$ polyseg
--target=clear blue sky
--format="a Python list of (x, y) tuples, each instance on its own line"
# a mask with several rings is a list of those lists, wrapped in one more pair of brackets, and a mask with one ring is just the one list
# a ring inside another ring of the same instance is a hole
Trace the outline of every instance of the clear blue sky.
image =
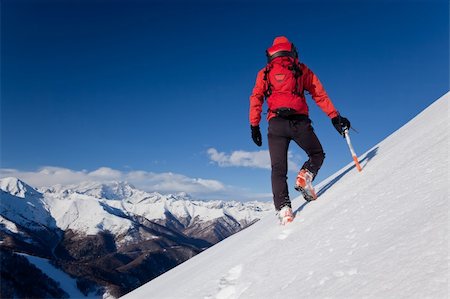
[[(360, 134), (352, 133), (355, 150), (361, 154), (375, 145), (449, 90), (449, 1), (294, 1), (286, 2), (222, 1), (44, 1), (3, 0), (1, 6), (1, 168), (24, 172), (36, 172), (48, 166), (89, 173), (104, 166), (124, 173), (140, 170), (154, 174), (173, 173), (192, 178), (215, 180), (226, 186), (222, 193), (204, 192), (200, 197), (248, 198), (257, 193), (270, 193), (270, 171), (266, 169), (233, 166), (223, 167), (211, 161), (207, 152), (211, 147), (228, 155), (235, 151), (254, 152), (261, 150), (251, 142), (248, 119), (248, 100), (258, 70), (265, 66), (265, 51), (276, 35), (285, 35), (296, 44), (302, 60), (318, 75), (338, 110), (350, 120)], [(308, 98), (315, 129), (328, 156), (316, 181), (322, 180), (352, 161), (345, 143), (335, 131), (329, 119)], [(306, 156), (293, 142), (290, 149), (300, 165)], [(263, 150), (267, 150), (266, 123), (262, 122)], [(289, 173), (291, 186), (295, 172)]]

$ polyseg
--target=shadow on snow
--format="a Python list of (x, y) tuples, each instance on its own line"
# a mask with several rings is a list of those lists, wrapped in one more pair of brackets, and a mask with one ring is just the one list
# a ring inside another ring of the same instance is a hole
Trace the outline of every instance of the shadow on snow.
[[(353, 165), (347, 169), (340, 174), (325, 185), (318, 191), (317, 195), (320, 196), (323, 194), (349, 172), (353, 170), (353, 169), (357, 166)], [(378, 151), (378, 147), (374, 147), (371, 151), (367, 153), (363, 159), (359, 161), (362, 167), (363, 170), (371, 160), (375, 157)], [(300, 211), (304, 206), (302, 205)], [(362, 166), (363, 162), (365, 162), (364, 165), (363, 164)]]

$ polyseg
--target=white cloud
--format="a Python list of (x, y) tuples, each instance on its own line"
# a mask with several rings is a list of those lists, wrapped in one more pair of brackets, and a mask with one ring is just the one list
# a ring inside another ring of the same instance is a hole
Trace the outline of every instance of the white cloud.
[(64, 185), (77, 184), (85, 181), (102, 183), (112, 181), (126, 181), (131, 183), (140, 189), (148, 191), (155, 191), (165, 193), (187, 192), (196, 195), (202, 195), (211, 193), (226, 192), (226, 186), (219, 181), (210, 179), (198, 178), (192, 178), (181, 174), (177, 174), (169, 172), (165, 173), (156, 173), (144, 171), (130, 171), (126, 172), (104, 167), (89, 172), (88, 170), (77, 171), (65, 168), (55, 167), (44, 167), (36, 171), (22, 171), (14, 169), (0, 169), (0, 177), (16, 177), (35, 187), (46, 187), (60, 184)]
[(123, 173), (117, 170), (112, 169), (107, 167), (102, 167), (98, 169), (89, 173), (88, 175), (94, 178), (102, 178), (111, 180), (115, 180), (120, 179), (123, 175)]
[(216, 163), (222, 167), (230, 167), (234, 166), (239, 167), (247, 167), (269, 169), (271, 168), (269, 152), (267, 150), (263, 150), (255, 152), (237, 151), (232, 152), (231, 154), (227, 154), (223, 152), (219, 152), (214, 148), (210, 148), (207, 152), (211, 161)]
[[(263, 150), (251, 152), (239, 150), (237, 151), (233, 151), (230, 155), (224, 152), (220, 152), (214, 148), (209, 148), (207, 152), (212, 163), (217, 163), (221, 167), (246, 167), (266, 169), (271, 169), (271, 164), (269, 152), (268, 150)], [(289, 170), (295, 172), (299, 170), (299, 166), (297, 162), (298, 158), (293, 155), (289, 150), (288, 155), (288, 166)]]

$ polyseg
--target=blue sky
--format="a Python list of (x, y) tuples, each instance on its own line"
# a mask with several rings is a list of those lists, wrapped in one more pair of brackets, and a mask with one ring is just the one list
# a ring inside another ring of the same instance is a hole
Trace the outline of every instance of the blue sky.
[[(76, 182), (80, 180), (125, 179), (144, 189), (165, 192), (187, 191), (200, 198), (217, 198), (242, 200), (267, 198), (271, 191), (267, 155), (267, 124), (262, 121), (263, 147), (258, 149), (251, 140), (248, 119), (248, 100), (258, 70), (265, 66), (265, 51), (276, 35), (285, 35), (296, 44), (302, 60), (318, 75), (338, 110), (350, 120), (359, 133), (351, 132), (354, 146), (359, 155), (367, 151), (449, 90), (449, 5), (447, 1), (291, 1), (276, 5), (269, 2), (241, 1), (25, 1), (4, 0), (1, 6), (1, 176), (16, 175), (35, 185)], [(313, 124), (326, 152), (326, 159), (317, 179), (321, 181), (352, 161), (345, 141), (337, 134), (328, 118), (308, 99)], [(292, 142), (290, 184), (294, 183), (295, 167), (303, 163), (306, 155)]]

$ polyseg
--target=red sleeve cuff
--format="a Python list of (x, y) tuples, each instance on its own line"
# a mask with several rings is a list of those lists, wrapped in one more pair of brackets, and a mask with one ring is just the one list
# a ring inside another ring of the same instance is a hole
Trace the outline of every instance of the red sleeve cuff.
[(331, 119), (338, 116), (339, 114), (339, 112), (338, 111), (334, 111), (329, 114), (328, 115), (330, 119)]

